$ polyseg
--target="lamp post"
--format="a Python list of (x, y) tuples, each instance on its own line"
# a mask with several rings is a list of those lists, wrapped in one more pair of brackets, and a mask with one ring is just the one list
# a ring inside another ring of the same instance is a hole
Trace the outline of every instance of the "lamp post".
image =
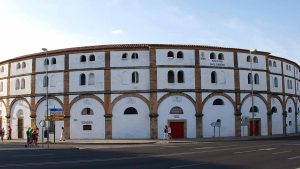
[[(49, 117), (48, 112), (48, 86), (49, 82), (48, 73), (48, 63), (43, 65), (47, 66), (46, 67), (46, 120), (44, 120), (48, 122), (46, 124), (47, 136), (47, 147), (49, 150), (49, 122), (48, 115)], [(45, 53), (47, 59), (47, 52), (48, 52), (47, 48), (43, 48), (42, 49)]]

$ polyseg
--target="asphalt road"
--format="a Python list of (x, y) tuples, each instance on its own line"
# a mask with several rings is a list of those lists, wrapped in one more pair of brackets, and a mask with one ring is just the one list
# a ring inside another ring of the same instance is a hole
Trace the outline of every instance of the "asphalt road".
[(75, 168), (82, 169), (88, 168), (107, 169), (125, 168), (126, 169), (190, 169), (194, 168), (213, 169), (300, 169), (300, 136), (290, 138), (271, 140), (240, 141), (205, 142), (189, 143), (165, 143), (141, 145), (80, 145), (75, 147), (66, 145), (62, 148), (57, 149), (43, 150), (31, 148), (24, 149), (24, 145), (18, 145), (0, 144), (0, 168), (19, 168), (34, 169), (41, 168), (46, 169), (50, 168), (61, 169)]

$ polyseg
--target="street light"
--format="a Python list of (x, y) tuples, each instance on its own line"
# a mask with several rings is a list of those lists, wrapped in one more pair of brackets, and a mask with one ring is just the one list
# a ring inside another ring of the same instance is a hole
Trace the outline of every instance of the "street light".
[[(43, 65), (47, 66), (46, 67), (46, 81), (47, 79), (46, 84), (46, 120), (44, 120), (48, 122), (46, 124), (48, 125), (46, 126), (47, 132), (47, 147), (49, 150), (49, 122), (48, 115), (49, 117), (48, 112), (48, 86), (49, 82), (48, 73), (48, 66), (49, 64), (48, 63)], [(47, 52), (48, 52), (47, 48), (43, 48), (42, 49), (45, 53), (47, 59)]]
[(255, 136), (255, 129), (254, 120), (255, 122), (254, 117), (255, 116), (254, 109), (254, 103), (253, 88), (254, 79), (253, 72), (253, 61), (254, 61), (252, 56), (251, 54), (252, 52), (256, 52), (256, 50), (252, 51), (251, 50), (249, 51), (250, 57), (250, 62), (251, 78), (251, 99), (252, 105), (250, 106), (252, 106), (250, 110), (251, 110), (252, 114), (252, 133), (253, 135), (251, 136)]

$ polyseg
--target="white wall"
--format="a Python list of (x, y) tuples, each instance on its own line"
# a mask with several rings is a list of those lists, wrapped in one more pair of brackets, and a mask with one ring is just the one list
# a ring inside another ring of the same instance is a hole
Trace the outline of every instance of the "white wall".
[[(235, 114), (234, 108), (231, 102), (226, 98), (222, 96), (215, 96), (211, 98), (207, 100), (208, 101), (204, 103), (202, 114), (203, 112), (203, 137), (213, 137), (214, 135), (214, 129), (211, 125), (212, 122), (216, 122), (218, 118), (219, 119), (221, 120), (220, 135), (222, 137), (235, 136), (235, 119), (234, 112)], [(213, 105), (213, 102), (217, 99), (221, 99), (224, 101), (224, 105)], [(219, 129), (217, 126), (215, 129), (215, 136), (218, 137), (219, 135)]]
[[(286, 75), (293, 77), (294, 77), (294, 66), (291, 64), (284, 62), (283, 63), (283, 74)], [(288, 67), (285, 66), (291, 67), (291, 69), (290, 70), (286, 68)]]
[(4, 138), (6, 139), (7, 138), (6, 134), (8, 130), (7, 129), (7, 117), (6, 119), (7, 114), (5, 104), (2, 102), (0, 102), (0, 116), (2, 119), (2, 129), (3, 127), (5, 131), (5, 135)]
[[(96, 52), (92, 53), (82, 53), (70, 54), (69, 57), (69, 69), (78, 69), (95, 68), (101, 68), (105, 67), (105, 52)], [(95, 61), (89, 61), (89, 56), (92, 54), (96, 55), (95, 56)], [(81, 62), (80, 59), (81, 55), (85, 55), (86, 57), (86, 62)]]
[[(26, 136), (26, 129), (27, 131), (28, 127), (31, 127), (30, 109), (28, 104), (24, 101), (22, 100), (18, 100), (20, 101), (16, 101), (12, 106), (11, 111), (11, 117), (10, 122), (12, 130), (12, 139), (18, 139), (18, 118), (23, 118), (23, 137), (25, 140)], [(19, 113), (19, 112), (23, 112), (24, 113)]]
[[(289, 98), (286, 102), (286, 108), (287, 114), (286, 121), (287, 127), (286, 125), (287, 129), (286, 127), (287, 130), (287, 133), (294, 133), (296, 132), (295, 121), (295, 107), (294, 102), (290, 99)], [(292, 110), (292, 112), (287, 111), (289, 110), (290, 107)], [(289, 122), (291, 122), (291, 125), (289, 125)]]
[[(188, 138), (195, 138), (196, 136), (196, 121), (195, 112), (196, 114), (195, 108), (191, 101), (186, 98), (187, 97), (179, 96), (172, 96), (168, 97), (164, 100), (158, 105), (158, 133), (158, 138), (163, 140), (164, 136), (164, 131), (163, 133), (164, 126), (168, 124), (168, 121), (173, 120), (185, 120), (187, 124), (185, 124), (187, 128), (185, 129), (187, 139)], [(185, 114), (179, 114), (178, 116), (173, 114), (170, 114), (170, 110), (176, 106), (177, 106), (183, 109), (184, 113)]]
[(272, 134), (283, 134), (283, 119), (282, 112), (283, 114), (282, 106), (279, 100), (275, 98), (271, 98), (271, 108), (275, 107), (277, 108), (277, 112), (275, 114), (273, 111), (272, 118)]
[[(207, 51), (199, 50), (200, 62), (200, 66), (209, 66), (216, 67), (214, 66), (221, 67), (234, 67), (234, 61), (233, 52), (229, 52), (215, 51)], [(223, 53), (224, 57), (224, 60), (220, 60), (218, 59), (218, 55), (219, 53)], [(216, 56), (216, 59), (210, 59), (210, 53), (211, 53), (214, 52)]]
[[(70, 84), (69, 88), (70, 92), (88, 91), (103, 91), (104, 89), (104, 70), (95, 70), (93, 71), (74, 71), (70, 72), (69, 79), (70, 77), (69, 86)], [(95, 77), (95, 85), (88, 85), (89, 74), (91, 73), (94, 73)], [(83, 72), (86, 76), (86, 85), (81, 86), (80, 83), (80, 76)]]
[[(224, 89), (233, 90), (235, 89), (234, 76), (234, 70), (222, 69), (204, 68), (202, 68), (201, 71), (201, 85), (202, 89)], [(217, 83), (211, 83), (211, 72), (214, 71), (217, 73)]]
[[(169, 68), (157, 68), (157, 88), (160, 89), (194, 89), (195, 87), (195, 73), (194, 68), (175, 68), (171, 67)], [(168, 71), (171, 70), (174, 72), (175, 82), (176, 83), (168, 83)], [(184, 83), (178, 83), (178, 79), (177, 75), (180, 70), (182, 70), (184, 73)]]
[[(114, 106), (112, 110), (112, 138), (115, 139), (149, 139), (150, 137), (150, 124), (149, 109), (146, 103), (140, 99), (136, 97), (127, 97), (118, 101)], [(138, 114), (130, 114), (125, 115), (124, 112), (128, 107), (132, 107), (137, 110)]]
[[(23, 76), (12, 78), (10, 78), (10, 94), (13, 95), (19, 95), (30, 94), (31, 92), (31, 75), (27, 75), (29, 76)], [(20, 87), (17, 91), (16, 88), (16, 79), (19, 79), (20, 83)], [(25, 88), (23, 89), (21, 89), (21, 82), (24, 77), (25, 81)]]
[[(70, 118), (70, 138), (73, 139), (104, 139), (105, 137), (105, 120), (104, 116), (105, 112), (102, 104), (96, 100), (91, 98), (85, 98), (78, 101), (71, 107), (70, 112), (71, 117)], [(94, 113), (94, 115), (83, 115), (81, 114), (83, 109), (85, 109), (86, 108), (90, 108)], [(92, 125), (92, 130), (83, 130), (83, 125)]]
[[(58, 56), (52, 56), (48, 57), (36, 58), (36, 72), (45, 72), (47, 70), (47, 66), (43, 64), (45, 63), (44, 62), (46, 58), (49, 60), (48, 71), (60, 70), (64, 70), (65, 66), (65, 65), (64, 61), (65, 57), (64, 55), (60, 55)], [(52, 64), (52, 59), (55, 58), (56, 60), (56, 64)]]
[[(282, 76), (271, 74), (270, 75), (270, 88), (271, 92), (282, 92)], [(274, 78), (277, 77), (278, 81), (278, 87), (275, 87), (274, 84)]]
[[(295, 94), (295, 80), (291, 78), (287, 77), (284, 77), (285, 91), (285, 93), (294, 94)], [(287, 83), (288, 79), (292, 81), (292, 88), (288, 89), (288, 81)]]
[[(149, 90), (150, 88), (150, 83), (149, 70), (147, 69), (112, 69), (111, 72), (111, 89), (112, 91), (119, 90)], [(139, 82), (137, 83), (132, 83), (132, 73), (134, 72), (138, 72), (139, 80)]]
[[(24, 74), (31, 73), (32, 71), (32, 60), (30, 59), (26, 60), (24, 60), (16, 62), (12, 62), (11, 65), (11, 73), (10, 71), (11, 76), (19, 75)], [(19, 63), (21, 64), (21, 68), (19, 69), (17, 69), (17, 64)], [(25, 68), (22, 67), (22, 63), (25, 62), (26, 66)]]
[[(0, 78), (3, 78), (8, 76), (8, 64), (2, 64), (4, 65), (0, 65)], [(1, 71), (3, 70), (3, 72)], [(2, 68), (3, 66), (3, 69)]]
[[(260, 127), (261, 128), (260, 132), (262, 136), (264, 136), (268, 135), (267, 115), (267, 109), (265, 103), (258, 97), (254, 96), (254, 106), (257, 106), (259, 110), (259, 111), (255, 116), (254, 118), (256, 119), (260, 119), (261, 120)], [(252, 107), (252, 101), (251, 97), (248, 97), (245, 101), (241, 106), (241, 110), (242, 116), (248, 116), (250, 119), (251, 121), (252, 117), (252, 113), (249, 112), (251, 107)], [(248, 132), (245, 126), (245, 136), (249, 135), (248, 134)], [(241, 134), (243, 134), (242, 131)]]
[[(256, 56), (258, 59), (258, 63), (256, 63), (252, 62), (252, 68), (255, 69), (259, 69), (266, 70), (266, 60), (265, 56), (261, 55), (257, 55), (251, 54), (251, 57), (253, 61), (253, 57)], [(241, 68), (246, 68), (250, 69), (251, 67), (251, 62), (247, 62), (247, 56), (250, 55), (249, 53), (238, 53), (238, 67)]]
[[(110, 67), (124, 67), (149, 66), (149, 51), (111, 51), (110, 54)], [(131, 57), (133, 53), (137, 53), (138, 55), (138, 59), (132, 59)], [(122, 55), (125, 53), (127, 53), (127, 59), (122, 59)]]
[[(262, 91), (266, 91), (267, 89), (266, 77), (266, 73), (265, 72), (257, 71), (253, 71), (253, 89), (255, 90)], [(252, 83), (248, 84), (248, 74), (252, 72), (250, 71), (244, 70), (240, 70), (239, 76), (240, 78), (240, 89), (243, 90), (251, 90), (251, 84)], [(254, 84), (254, 75), (257, 74), (259, 75), (259, 84)]]
[[(282, 62), (278, 60), (270, 59), (268, 60), (271, 61), (272, 61), (272, 66), (269, 65), (269, 71), (272, 73), (276, 73), (281, 74), (282, 73), (281, 64)], [(276, 63), (276, 68), (274, 65), (274, 60)]]
[[(48, 93), (60, 93), (64, 92), (64, 74), (63, 72), (61, 73), (48, 73), (49, 80)], [(36, 80), (36, 85), (35, 92), (38, 93), (46, 93), (47, 87), (43, 87), (43, 84), (44, 76), (46, 76), (46, 74), (38, 74), (35, 76)]]
[[(194, 50), (189, 50), (171, 49), (157, 49), (156, 52), (156, 65), (193, 65), (194, 67), (195, 63), (195, 54)], [(174, 58), (168, 58), (167, 54), (170, 50), (171, 51), (174, 53)], [(177, 58), (177, 52), (180, 52), (178, 51), (182, 51), (184, 56), (182, 57), (184, 58)]]
[(3, 88), (2, 89), (4, 90), (1, 91), (0, 89), (0, 96), (7, 96), (7, 79), (2, 79), (4, 80), (0, 80), (0, 84), (1, 82), (3, 84)]

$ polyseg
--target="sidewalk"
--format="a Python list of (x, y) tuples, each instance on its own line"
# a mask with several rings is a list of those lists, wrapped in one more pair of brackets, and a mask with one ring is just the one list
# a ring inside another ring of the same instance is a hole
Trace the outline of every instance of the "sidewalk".
[[(89, 144), (94, 145), (92, 144), (99, 145), (104, 145), (109, 144), (107, 145), (120, 144), (156, 144), (165, 143), (166, 141), (167, 140), (153, 139), (126, 139), (128, 140), (114, 139), (110, 140), (106, 139), (107, 140), (70, 140), (62, 141), (56, 140), (54, 144), (52, 139), (51, 141), (50, 139), (50, 144), (71, 145)], [(287, 136), (282, 135), (262, 136), (254, 136), (234, 137), (215, 137), (207, 138), (177, 139), (169, 141), (169, 143), (183, 143), (204, 142), (213, 142), (220, 141), (218, 142), (227, 141), (245, 141), (258, 140), (275, 139), (286, 138), (296, 136), (300, 136), (300, 133), (292, 133), (294, 134), (290, 134)], [(2, 143), (0, 140), (0, 144), (25, 144), (27, 140), (23, 139), (16, 139), (12, 140), (4, 140)], [(41, 144), (41, 142), (39, 139), (39, 144)]]

